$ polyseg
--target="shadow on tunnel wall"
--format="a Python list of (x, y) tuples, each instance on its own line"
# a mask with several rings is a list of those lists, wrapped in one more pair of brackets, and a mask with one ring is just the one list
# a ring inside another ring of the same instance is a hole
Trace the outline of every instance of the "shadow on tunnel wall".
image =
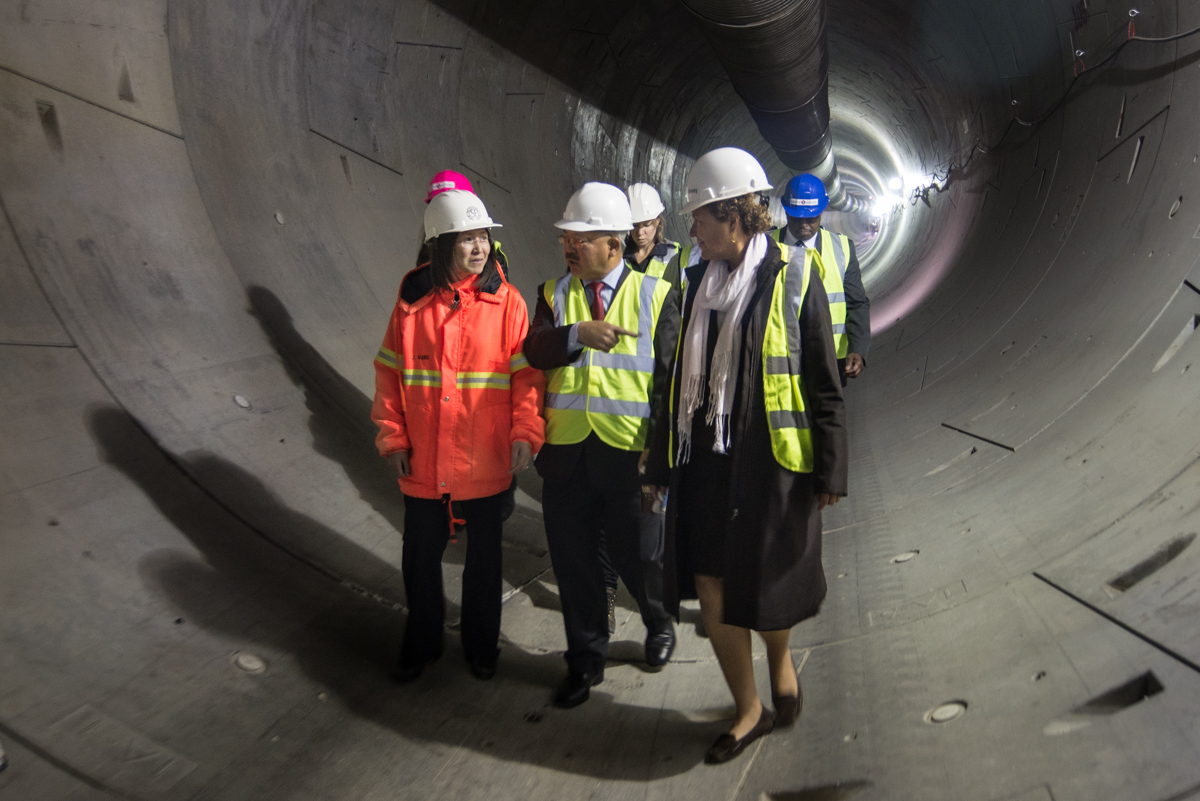
[[(416, 684), (398, 688), (385, 675), (396, 655), (403, 616), (311, 570), (280, 547), (250, 529), (169, 461), (127, 413), (110, 405), (94, 405), (86, 412), (87, 424), (103, 461), (117, 467), (195, 547), (200, 555), (167, 548), (150, 551), (139, 563), (139, 574), (149, 589), (169, 601), (181, 616), (181, 624), (198, 626), (265, 658), (269, 666), (295, 665), (314, 683), (329, 690), (349, 712), (409, 739), (475, 749), (492, 758), (614, 780), (646, 780), (688, 771), (713, 733), (712, 726), (696, 725), (677, 713), (612, 703), (611, 696), (597, 691), (583, 718), (602, 729), (619, 726), (620, 735), (592, 737), (596, 753), (564, 753), (553, 746), (555, 727), (531, 728), (546, 712), (527, 717), (528, 709), (543, 710), (563, 670), (560, 653), (532, 654), (510, 646), (504, 649), (498, 679), (484, 684), (471, 677), (455, 643), (447, 643), (447, 655)], [(226, 473), (245, 488), (246, 495), (270, 511), (282, 528), (304, 536), (339, 536), (335, 532), (281, 504), (255, 477), (214, 455), (190, 452), (182, 460)], [(262, 781), (273, 797), (287, 797), (287, 788), (308, 788), (311, 772), (321, 770), (322, 760), (298, 759), (280, 760)], [(467, 737), (484, 716), (500, 719), (477, 737)], [(669, 759), (661, 758), (663, 741), (679, 751)], [(302, 727), (300, 738), (325, 736)], [(195, 709), (216, 709), (222, 705), (197, 703)], [(375, 558), (362, 551), (357, 559)], [(255, 759), (254, 749), (242, 758)]]
[[(669, 115), (678, 101), (677, 91), (646, 92), (673, 83), (695, 81), (697, 73), (728, 80), (692, 16), (677, 0), (618, 0), (547, 4), (462, 0), (431, 0), (433, 4), (525, 63), (564, 84), (608, 117), (635, 127), (652, 136), (658, 133), (654, 128)], [(603, 118), (599, 121), (615, 143), (619, 137)], [(552, 7), (558, 14), (546, 13)]]

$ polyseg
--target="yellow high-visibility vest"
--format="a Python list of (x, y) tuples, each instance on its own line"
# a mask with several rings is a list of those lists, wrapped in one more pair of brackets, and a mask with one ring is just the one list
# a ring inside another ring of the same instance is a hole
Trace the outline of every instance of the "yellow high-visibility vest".
[[(604, 319), (614, 325), (639, 333), (637, 337), (621, 336), (611, 352), (606, 353), (585, 347), (572, 364), (546, 371), (547, 385), (545, 400), (546, 442), (553, 444), (573, 444), (583, 441), (593, 430), (602, 441), (618, 449), (636, 451), (644, 450), (651, 412), (650, 401), (655, 366), (654, 333), (671, 285), (660, 278), (631, 270), (621, 283), (610, 303)], [(545, 299), (554, 313), (555, 326), (568, 326), (593, 319), (584, 286), (578, 278), (568, 274), (553, 282), (547, 282), (543, 289)]]
[[(801, 368), (799, 315), (809, 287), (811, 270), (823, 271), (820, 254), (811, 249), (804, 249), (803, 261), (789, 260), (779, 272), (774, 283), (762, 349), (763, 368), (762, 375), (766, 412), (773, 454), (781, 466), (794, 472), (808, 473), (813, 471), (814, 461), (812, 436), (806, 408), (804, 383)], [(677, 430), (670, 431), (670, 465), (675, 466), (677, 443)], [(671, 389), (672, 421), (676, 420), (674, 404), (676, 395), (673, 375), (673, 385)], [(681, 350), (677, 349), (676, 362), (680, 360)], [(679, 340), (681, 349), (684, 338), (682, 332)]]
[(667, 268), (671, 261), (679, 251), (679, 247), (678, 243), (668, 241), (664, 243), (669, 247), (668, 251), (663, 257), (651, 256), (644, 274), (656, 278), (660, 279), (664, 277)]
[[(837, 358), (843, 359), (849, 354), (849, 342), (846, 327), (847, 312), (844, 282), (850, 250), (849, 240), (847, 236), (833, 233), (821, 227), (820, 232), (821, 278), (829, 301)], [(776, 229), (772, 235), (783, 248), (783, 233), (787, 228)], [(836, 265), (836, 270), (826, 270), (823, 265)]]

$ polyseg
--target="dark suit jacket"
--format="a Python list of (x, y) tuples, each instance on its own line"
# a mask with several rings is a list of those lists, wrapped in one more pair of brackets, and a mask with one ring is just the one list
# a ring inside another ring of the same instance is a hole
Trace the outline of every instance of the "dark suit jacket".
[[(583, 442), (572, 445), (554, 445), (547, 442), (539, 453), (534, 466), (545, 481), (565, 481), (572, 475), (580, 457), (587, 455), (589, 472), (614, 488), (638, 488), (643, 480), (637, 477), (636, 466), (641, 453), (612, 448), (593, 434)], [(664, 303), (654, 334), (654, 354), (656, 362), (650, 395), (651, 415), (646, 448), (654, 441), (656, 432), (665, 431), (668, 424), (668, 392), (679, 329), (679, 299), (677, 290), (673, 286)], [(524, 345), (524, 353), (531, 366), (543, 371), (566, 366), (571, 362), (568, 350), (569, 326), (555, 326), (553, 311), (545, 299), (545, 283), (539, 288), (535, 315)], [(669, 475), (664, 466), (656, 475), (646, 474), (644, 483), (666, 485)], [(629, 267), (622, 262), (623, 273), (617, 287), (618, 292), (629, 274)]]

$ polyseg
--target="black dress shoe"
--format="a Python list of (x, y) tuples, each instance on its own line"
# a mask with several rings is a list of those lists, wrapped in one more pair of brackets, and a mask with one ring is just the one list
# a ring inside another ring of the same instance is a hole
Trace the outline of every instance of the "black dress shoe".
[(601, 683), (603, 679), (603, 671), (596, 673), (570, 673), (559, 686), (554, 697), (554, 705), (560, 708), (567, 709), (576, 707), (587, 701), (590, 696), (590, 688)]
[(411, 665), (397, 664), (390, 675), (393, 682), (403, 684), (409, 683), (416, 680), (422, 674), (425, 664), (424, 662)]
[(802, 690), (798, 687), (796, 696), (783, 696), (772, 694), (773, 705), (775, 709), (774, 726), (778, 728), (787, 727), (793, 725), (799, 716), (802, 709), (803, 701)]
[(645, 642), (645, 656), (647, 664), (653, 668), (660, 668), (667, 664), (674, 650), (676, 643), (676, 639), (673, 629), (649, 635)]
[(469, 660), (470, 671), (475, 678), (482, 680), (489, 680), (495, 676), (497, 668), (497, 660), (477, 659), (479, 660)]
[(772, 716), (765, 707), (761, 712), (759, 720), (751, 730), (741, 738), (736, 738), (731, 734), (722, 734), (708, 751), (704, 761), (708, 764), (720, 764), (731, 760), (741, 754), (749, 744), (773, 730)]

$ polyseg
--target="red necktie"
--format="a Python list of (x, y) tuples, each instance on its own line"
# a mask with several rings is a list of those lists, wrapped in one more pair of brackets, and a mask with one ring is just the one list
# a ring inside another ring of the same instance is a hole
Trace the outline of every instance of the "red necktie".
[(601, 288), (605, 286), (604, 281), (594, 281), (589, 284), (593, 294), (592, 313), (594, 320), (603, 320), (605, 315), (605, 310), (603, 301), (601, 295)]

